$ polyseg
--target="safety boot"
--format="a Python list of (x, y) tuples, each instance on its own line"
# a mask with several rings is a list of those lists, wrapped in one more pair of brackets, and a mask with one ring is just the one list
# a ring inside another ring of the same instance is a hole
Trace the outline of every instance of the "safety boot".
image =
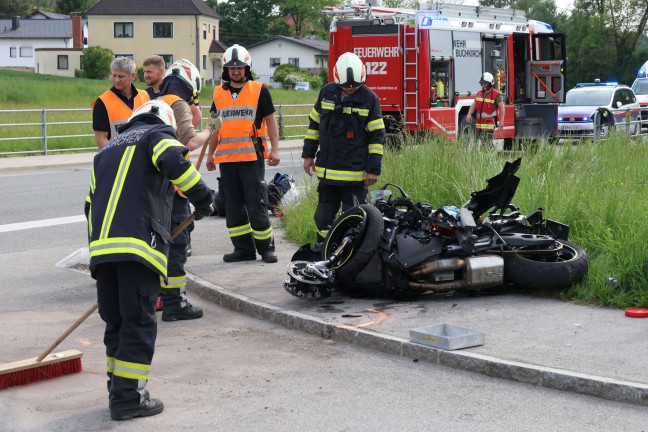
[(198, 319), (203, 316), (203, 309), (194, 306), (187, 302), (183, 308), (179, 305), (175, 306), (165, 307), (162, 314), (162, 320), (166, 322), (170, 322), (180, 320), (189, 320)]
[(160, 399), (152, 399), (147, 397), (142, 403), (132, 408), (110, 409), (111, 413), (111, 418), (114, 420), (127, 420), (139, 417), (145, 417), (157, 415), (163, 411), (164, 405)]
[(224, 254), (223, 258), (224, 262), (230, 262), (249, 261), (256, 260), (256, 252), (244, 252), (239, 249), (235, 249), (234, 251), (230, 253)]
[(278, 260), (276, 254), (271, 250), (266, 250), (261, 252), (261, 256), (263, 261), (267, 263), (276, 263)]

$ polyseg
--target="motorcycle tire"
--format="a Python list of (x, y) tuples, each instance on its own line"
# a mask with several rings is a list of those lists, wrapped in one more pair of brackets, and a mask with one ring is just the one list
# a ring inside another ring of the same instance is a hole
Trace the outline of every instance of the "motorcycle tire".
[(322, 258), (327, 261), (344, 238), (349, 234), (352, 238), (352, 244), (342, 251), (340, 258), (332, 267), (336, 273), (336, 277), (343, 281), (351, 281), (366, 266), (377, 249), (384, 229), (382, 215), (377, 208), (369, 204), (362, 204), (346, 211), (335, 221), (328, 233), (322, 249)]
[(529, 254), (504, 253), (505, 281), (533, 289), (561, 290), (567, 288), (583, 279), (588, 270), (588, 257), (584, 250), (575, 244), (564, 240), (555, 240), (563, 245), (560, 251), (547, 260), (547, 255), (539, 254), (535, 255)]

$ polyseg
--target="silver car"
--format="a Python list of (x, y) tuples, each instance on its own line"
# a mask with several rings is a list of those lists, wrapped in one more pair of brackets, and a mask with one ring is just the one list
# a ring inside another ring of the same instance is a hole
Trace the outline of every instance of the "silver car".
[[(640, 119), (641, 111), (640, 106), (632, 89), (627, 86), (614, 83), (603, 83), (597, 80), (593, 83), (581, 83), (566, 93), (565, 103), (559, 106), (558, 113), (558, 126), (561, 138), (572, 137), (594, 137), (594, 115), (598, 110), (601, 120), (601, 136), (606, 135), (612, 127), (622, 131), (628, 130), (633, 135), (640, 132)], [(629, 130), (627, 127), (630, 121)]]

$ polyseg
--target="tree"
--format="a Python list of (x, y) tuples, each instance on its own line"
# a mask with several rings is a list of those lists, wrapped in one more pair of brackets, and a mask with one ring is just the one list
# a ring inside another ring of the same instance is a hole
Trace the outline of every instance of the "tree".
[(31, 2), (27, 0), (3, 0), (0, 4), (0, 17), (4, 17), (9, 18), (17, 16), (25, 16), (30, 12)]
[(110, 73), (110, 65), (115, 54), (109, 49), (98, 46), (92, 46), (87, 48), (83, 49), (83, 56), (81, 62), (82, 70), (83, 68), (85, 78), (94, 79), (105, 79)]
[(277, 34), (271, 31), (273, 22), (276, 16), (275, 0), (228, 0), (227, 2), (215, 3), (211, 0), (207, 3), (215, 9), (221, 17), (220, 26), (220, 39), (224, 44), (232, 45), (237, 43), (243, 46), (246, 46), (258, 41), (268, 38)]
[(330, 6), (332, 2), (329, 0), (312, 0), (308, 1), (300, 0), (279, 0), (279, 7), (280, 15), (290, 17), (293, 23), (293, 35), (296, 37), (303, 37), (306, 30), (306, 24), (309, 23), (312, 30), (316, 32), (323, 29), (317, 29), (321, 12), (325, 6)]
[(56, 5), (56, 10), (58, 13), (67, 14), (74, 12), (84, 13), (88, 9), (97, 2), (94, 0), (57, 0)]

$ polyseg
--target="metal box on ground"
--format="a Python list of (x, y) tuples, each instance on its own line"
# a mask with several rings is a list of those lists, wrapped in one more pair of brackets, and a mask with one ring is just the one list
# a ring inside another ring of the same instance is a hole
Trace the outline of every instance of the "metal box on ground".
[(484, 334), (474, 330), (445, 323), (410, 330), (410, 341), (417, 343), (447, 350), (453, 350), (483, 345), (484, 341)]

